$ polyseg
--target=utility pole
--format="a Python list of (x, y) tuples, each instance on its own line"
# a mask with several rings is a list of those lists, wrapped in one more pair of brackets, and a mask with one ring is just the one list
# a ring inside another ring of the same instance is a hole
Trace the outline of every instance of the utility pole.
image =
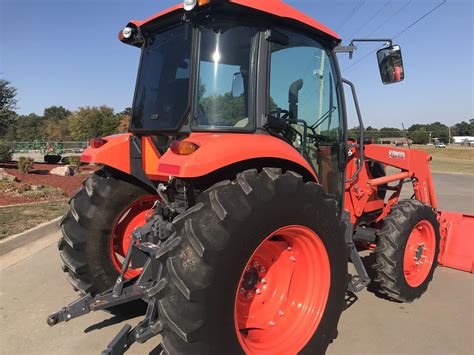
[(451, 144), (451, 128), (452, 127), (448, 126), (448, 146), (452, 145)]

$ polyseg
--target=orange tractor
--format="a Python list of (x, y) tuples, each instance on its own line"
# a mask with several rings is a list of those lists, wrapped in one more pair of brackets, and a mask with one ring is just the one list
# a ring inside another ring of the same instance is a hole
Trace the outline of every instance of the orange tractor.
[[(279, 0), (232, 0), (228, 1), (186, 0), (181, 4), (142, 21), (131, 21), (119, 34), (120, 41), (142, 49), (129, 133), (92, 140), (81, 161), (101, 165), (70, 201), (70, 210), (61, 222), (62, 236), (58, 244), (65, 274), (82, 297), (47, 318), (50, 326), (100, 309), (120, 313), (145, 305), (145, 317), (134, 329), (127, 324), (107, 347), (106, 354), (122, 354), (135, 342), (142, 343), (161, 333), (164, 352), (171, 354), (214, 353), (294, 354), (324, 352), (337, 335), (337, 325), (345, 304), (345, 292), (358, 292), (371, 282), (390, 300), (409, 303), (425, 293), (438, 263), (472, 272), (474, 241), (461, 235), (474, 226), (473, 216), (439, 211), (429, 167), (430, 155), (418, 150), (374, 145), (366, 140), (353, 84), (342, 78), (335, 53), (354, 51), (354, 45), (340, 46), (339, 35)], [(387, 84), (403, 80), (404, 74), (400, 47), (389, 44), (377, 53), (382, 81)], [(350, 86), (360, 125), (359, 140), (348, 140), (344, 85)], [(374, 277), (371, 281), (359, 253), (369, 249), (375, 254)], [(402, 188), (407, 185), (413, 188), (413, 197), (401, 200)], [(349, 261), (354, 265), (354, 276), (348, 273)]]

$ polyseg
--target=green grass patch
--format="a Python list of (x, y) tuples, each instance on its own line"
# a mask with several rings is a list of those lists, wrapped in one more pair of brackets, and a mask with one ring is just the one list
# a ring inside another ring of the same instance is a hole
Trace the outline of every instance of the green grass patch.
[(24, 205), (14, 206), (0, 207), (0, 239), (22, 232), (42, 223), (63, 215), (67, 212), (68, 207), (67, 200), (61, 201), (51, 201)]
[(464, 147), (456, 147), (436, 148), (432, 146), (413, 145), (412, 148), (426, 151), (428, 153), (433, 157), (430, 165), (432, 172), (445, 173), (474, 174), (474, 148)]

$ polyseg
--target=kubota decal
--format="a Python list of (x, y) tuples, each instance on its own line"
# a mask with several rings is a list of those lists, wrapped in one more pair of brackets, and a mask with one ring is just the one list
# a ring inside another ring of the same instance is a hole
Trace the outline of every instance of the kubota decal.
[(405, 152), (401, 151), (391, 150), (389, 150), (389, 157), (395, 159), (405, 159)]

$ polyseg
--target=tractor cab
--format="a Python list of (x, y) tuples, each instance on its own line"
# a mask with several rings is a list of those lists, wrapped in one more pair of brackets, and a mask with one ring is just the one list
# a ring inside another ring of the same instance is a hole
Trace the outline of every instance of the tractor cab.
[[(172, 140), (196, 142), (197, 132), (220, 133), (219, 139), (226, 139), (222, 133), (240, 134), (245, 133), (274, 136), (290, 145), (300, 156), (299, 172), (305, 169), (304, 176), (319, 181), (329, 193), (334, 194), (342, 203), (344, 188), (344, 169), (347, 159), (346, 115), (344, 105), (344, 95), (336, 54), (339, 50), (340, 39), (334, 32), (280, 1), (272, 1), (272, 6), (263, 8), (258, 2), (236, 1), (191, 1), (186, 5), (175, 7), (142, 22), (132, 21), (118, 34), (121, 41), (141, 48), (142, 52), (134, 97), (130, 130), (135, 137), (155, 135), (161, 137), (156, 150), (165, 154)], [(383, 83), (403, 80), (401, 55), (394, 61), (394, 54), (401, 50), (388, 47), (378, 52)], [(248, 160), (259, 158), (250, 152)]]
[(339, 84), (340, 76), (334, 49), (340, 41), (336, 34), (315, 21), (291, 8), (293, 18), (280, 17), (290, 8), (280, 1), (274, 1), (273, 14), (261, 10), (257, 2), (236, 1), (216, 2), (203, 1), (191, 6), (179, 7), (142, 23), (132, 21), (118, 36), (124, 42), (141, 48), (142, 52), (133, 106), (130, 130), (136, 136), (153, 134), (168, 137), (159, 150), (165, 152), (172, 139), (192, 141), (197, 132), (253, 134), (273, 136), (292, 146), (300, 156), (306, 170), (305, 175), (317, 179), (342, 202), (343, 192), (343, 174), (339, 172), (345, 158), (345, 114), (342, 103), (343, 93)]

